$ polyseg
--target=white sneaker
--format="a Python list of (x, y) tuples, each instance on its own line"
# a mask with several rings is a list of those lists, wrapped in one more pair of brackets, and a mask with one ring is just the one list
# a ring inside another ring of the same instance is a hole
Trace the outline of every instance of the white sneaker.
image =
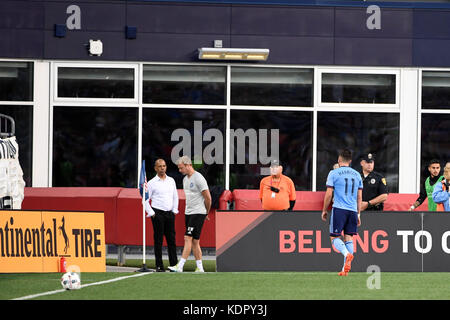
[(197, 272), (200, 273), (204, 273), (205, 272), (204, 269), (202, 269), (196, 268), (195, 270), (196, 274)]
[(178, 264), (174, 266), (170, 266), (167, 268), (171, 271), (169, 272), (182, 272), (184, 271), (180, 268), (179, 268)]

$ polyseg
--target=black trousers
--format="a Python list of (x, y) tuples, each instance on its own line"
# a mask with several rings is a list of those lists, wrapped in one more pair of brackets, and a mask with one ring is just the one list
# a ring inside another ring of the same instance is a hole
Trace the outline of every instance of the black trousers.
[(172, 212), (168, 211), (164, 211), (154, 208), (155, 214), (151, 219), (153, 227), (154, 235), (154, 241), (155, 263), (157, 268), (163, 268), (162, 252), (163, 238), (165, 236), (168, 248), (168, 253), (170, 266), (176, 265), (178, 261), (176, 252), (175, 231), (175, 216)]

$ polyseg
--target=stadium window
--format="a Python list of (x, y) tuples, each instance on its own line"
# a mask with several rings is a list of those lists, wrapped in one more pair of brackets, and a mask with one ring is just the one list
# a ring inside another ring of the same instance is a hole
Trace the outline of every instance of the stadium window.
[(138, 119), (138, 108), (128, 107), (62, 107), (54, 106), (53, 111), (53, 149), (52, 179), (54, 187), (122, 187), (135, 188), (137, 184), (138, 141), (137, 137)]
[(173, 65), (144, 65), (143, 72), (143, 102), (151, 104), (181, 104), (204, 105), (226, 105), (226, 67), (214, 66), (195, 66)]
[(422, 113), (421, 124), (421, 172), (421, 181), (429, 176), (428, 168), (428, 162), (433, 159), (439, 159), (441, 163), (442, 168), (446, 162), (450, 161), (450, 145), (448, 137), (448, 129), (450, 126), (450, 114)]
[(313, 102), (313, 69), (287, 68), (269, 68), (231, 67), (231, 105), (238, 105), (267, 106), (302, 106), (311, 107)]
[(333, 164), (337, 162), (337, 156), (340, 149), (349, 148), (353, 151), (353, 157), (352, 166), (356, 171), (361, 171), (360, 160), (362, 153), (371, 152), (375, 154), (375, 170), (386, 176), (389, 192), (398, 192), (399, 156), (399, 125), (400, 117), (398, 113), (337, 112), (318, 112), (317, 129), (317, 158), (316, 191), (322, 191), (326, 189), (326, 181), (328, 173), (332, 168)]
[(422, 109), (450, 109), (450, 72), (438, 71), (422, 71)]
[(15, 120), (15, 134), (19, 149), (19, 160), (23, 173), (23, 178), (26, 184), (26, 187), (32, 187), (32, 156), (33, 134), (33, 105), (23, 105), (25, 106), (17, 105), (0, 105), (0, 113), (10, 116)]
[(340, 73), (322, 72), (321, 99), (321, 103), (356, 103), (360, 104), (364, 103), (369, 104), (396, 104), (396, 74)]
[(33, 101), (33, 62), (14, 62), (0, 61), (0, 101)]
[(90, 98), (113, 99), (135, 99), (135, 68), (118, 68), (96, 67), (67, 67), (59, 66), (57, 69), (57, 98)]
[(293, 180), (296, 190), (312, 190), (312, 165), (313, 113), (308, 111), (231, 110), (231, 127), (230, 147), (233, 151), (230, 155), (230, 190), (237, 189), (259, 189), (260, 182), (265, 173), (261, 170), (269, 167), (270, 158), (278, 156), (283, 167), (283, 172)]
[(167, 165), (167, 174), (175, 179), (178, 189), (182, 189), (183, 176), (179, 173), (175, 162), (181, 155), (189, 155), (194, 162), (194, 168), (203, 174), (207, 180), (210, 187), (215, 186), (225, 187), (225, 120), (226, 110), (162, 108), (143, 108), (142, 159), (146, 159), (147, 167), (147, 175), (148, 179), (154, 176), (153, 164), (156, 159), (163, 158)]

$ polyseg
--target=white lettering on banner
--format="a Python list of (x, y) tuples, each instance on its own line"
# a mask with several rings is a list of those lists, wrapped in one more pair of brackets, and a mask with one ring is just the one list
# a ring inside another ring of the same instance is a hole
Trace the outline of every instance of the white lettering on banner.
[[(423, 254), (424, 253), (428, 253), (430, 250), (431, 252), (432, 244), (432, 238), (431, 234), (427, 231), (423, 230), (416, 233), (414, 241), (416, 251)], [(424, 236), (427, 240), (426, 246), (425, 249), (422, 245), (422, 236)]]
[[(408, 237), (413, 235), (414, 235), (414, 242), (414, 246), (416, 251), (422, 254), (429, 253), (432, 249), (432, 237), (431, 233), (425, 230), (418, 231), (415, 235), (413, 230), (398, 230), (397, 233), (398, 236), (402, 236), (402, 253), (409, 253), (408, 241)], [(450, 249), (447, 244), (448, 237), (450, 236), (450, 231), (445, 231), (441, 239), (442, 249), (444, 253), (450, 254)], [(424, 245), (423, 238), (426, 238), (426, 243), (424, 247)]]
[(67, 7), (66, 13), (71, 15), (67, 18), (66, 22), (66, 26), (68, 30), (80, 30), (81, 28), (81, 10), (79, 6), (75, 5), (71, 5)]
[(450, 250), (447, 244), (448, 242), (448, 238), (450, 235), (450, 231), (446, 231), (442, 236), (442, 249), (445, 253), (450, 254)]
[(369, 14), (373, 14), (367, 18), (366, 23), (366, 27), (370, 30), (379, 29), (377, 30), (381, 29), (381, 11), (379, 6), (375, 5), (371, 5), (367, 8), (366, 13)]
[(415, 233), (411, 230), (398, 230), (397, 233), (398, 236), (402, 236), (402, 252), (404, 253), (408, 253), (408, 236), (410, 236), (414, 234)]

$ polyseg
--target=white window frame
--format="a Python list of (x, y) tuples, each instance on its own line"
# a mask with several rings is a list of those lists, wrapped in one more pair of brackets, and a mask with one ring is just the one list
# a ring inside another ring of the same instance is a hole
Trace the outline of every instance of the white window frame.
[(228, 76), (228, 70), (229, 64), (223, 63), (174, 63), (148, 62), (144, 62), (139, 64), (142, 69), (140, 83), (141, 90), (140, 91), (140, 97), (141, 105), (145, 108), (170, 108), (177, 109), (175, 108), (196, 109), (211, 109), (212, 106), (215, 109), (226, 109), (230, 107), (229, 102), (227, 99), (227, 91), (225, 97), (225, 104), (192, 104), (154, 103), (144, 103), (143, 98), (144, 66), (149, 65), (172, 66), (193, 66), (202, 67), (200, 66), (209, 67), (221, 67), (225, 68), (225, 86), (226, 90), (228, 90), (228, 84), (230, 80)]
[[(420, 177), (425, 164), (422, 164), (421, 157), (421, 151), (422, 139), (421, 135), (422, 123), (422, 114), (450, 114), (450, 109), (422, 109), (422, 87), (423, 71), (448, 72), (450, 72), (450, 68), (418, 68), (418, 77), (417, 100), (418, 111), (417, 114), (417, 164), (416, 168), (417, 182), (417, 192), (420, 192)], [(441, 168), (446, 164), (441, 163)]]
[[(386, 68), (360, 67), (354, 67), (350, 68), (346, 67), (317, 67), (317, 83), (316, 90), (318, 107), (320, 111), (324, 111), (357, 112), (365, 111), (366, 112), (386, 112), (399, 111), (400, 103), (400, 68), (394, 68), (390, 69)], [(381, 103), (372, 104), (374, 103), (340, 103), (322, 102), (322, 73), (349, 74), (368, 74), (391, 75), (395, 75), (395, 103), (391, 104)]]
[[(54, 62), (52, 64), (53, 94), (52, 99), (55, 104), (62, 105), (68, 101), (72, 106), (74, 102), (79, 103), (85, 103), (90, 106), (101, 106), (103, 102), (109, 106), (118, 105), (122, 105), (125, 103), (138, 103), (139, 99), (139, 82), (141, 81), (138, 63), (103, 63), (81, 62)], [(116, 69), (134, 69), (134, 98), (90, 98), (62, 97), (58, 97), (58, 68), (93, 68)]]

